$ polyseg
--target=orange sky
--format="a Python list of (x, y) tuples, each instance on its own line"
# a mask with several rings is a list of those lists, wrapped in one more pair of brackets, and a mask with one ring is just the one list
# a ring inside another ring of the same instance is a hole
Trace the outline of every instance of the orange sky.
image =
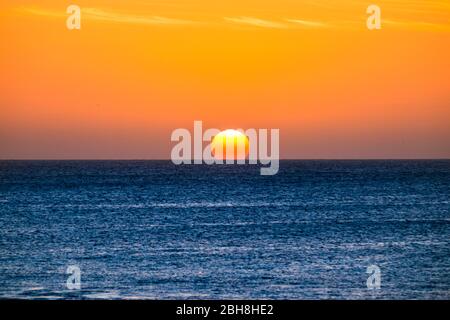
[[(176, 127), (192, 128), (193, 120), (203, 120), (205, 127), (228, 128), (280, 128), (282, 158), (450, 158), (450, 1), (409, 1), (403, 0), (369, 1), (347, 0), (339, 1), (257, 0), (122, 0), (114, 1), (96, 0), (67, 2), (59, 0), (41, 0), (38, 5), (35, 1), (10, 1), (0, 4), (0, 159), (148, 159), (169, 158), (171, 149), (170, 134)], [(382, 9), (382, 30), (370, 31), (366, 28), (366, 7), (373, 2)], [(66, 25), (66, 7), (73, 2), (82, 8), (81, 30), (67, 30)]]

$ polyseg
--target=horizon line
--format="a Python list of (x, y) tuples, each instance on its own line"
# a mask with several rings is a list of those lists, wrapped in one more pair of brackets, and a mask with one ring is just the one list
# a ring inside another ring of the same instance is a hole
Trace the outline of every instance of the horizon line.
[[(172, 161), (171, 159), (163, 158), (129, 158), (125, 159), (115, 158), (54, 158), (18, 158), (4, 159), (0, 158), (0, 161)], [(439, 160), (450, 160), (450, 158), (444, 158), (437, 157), (439, 158), (281, 158), (277, 160), (282, 161), (346, 161), (409, 161), (416, 161)], [(269, 158), (268, 158), (262, 160), (274, 160)], [(247, 162), (247, 158), (245, 164), (249, 164)], [(191, 159), (193, 161), (197, 159)]]

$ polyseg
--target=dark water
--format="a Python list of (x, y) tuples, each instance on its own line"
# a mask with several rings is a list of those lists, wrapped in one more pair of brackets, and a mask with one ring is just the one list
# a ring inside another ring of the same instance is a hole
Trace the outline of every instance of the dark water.
[[(223, 299), (246, 298), (304, 299), (336, 298), (341, 299), (416, 299), (450, 299), (450, 161), (283, 161), (278, 176), (261, 176), (256, 166), (175, 166), (169, 162), (145, 161), (103, 161), (15, 162), (1, 161), (0, 166), (0, 297), (29, 298), (78, 298)], [(81, 290), (67, 290), (66, 285), (68, 265), (77, 265), (81, 270)], [(367, 289), (367, 267), (374, 264), (381, 269), (381, 289)]]

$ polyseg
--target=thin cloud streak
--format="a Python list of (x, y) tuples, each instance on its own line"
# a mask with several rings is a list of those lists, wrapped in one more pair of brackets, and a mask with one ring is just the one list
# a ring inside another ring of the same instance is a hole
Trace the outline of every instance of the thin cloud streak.
[(126, 15), (108, 12), (94, 8), (86, 8), (82, 9), (82, 13), (89, 18), (99, 20), (112, 22), (125, 23), (135, 24), (154, 25), (180, 25), (191, 24), (195, 23), (194, 21), (170, 18), (157, 16), (146, 17), (142, 16), (138, 16)]
[[(104, 11), (99, 9), (93, 8), (81, 8), (82, 19), (86, 19), (93, 20), (110, 22), (121, 23), (135, 24), (146, 25), (182, 25), (193, 24), (197, 22), (188, 20), (176, 19), (158, 16), (152, 16), (148, 17), (142, 16), (127, 15)], [(28, 13), (36, 15), (52, 17), (67, 17), (68, 15), (64, 12), (58, 12), (47, 10), (40, 9), (29, 7), (22, 7), (18, 10)]]
[(258, 27), (267, 28), (275, 28), (280, 29), (287, 28), (289, 27), (285, 24), (268, 20), (258, 19), (260, 18), (248, 17), (225, 17), (224, 19), (225, 21), (237, 24), (254, 26)]
[[(361, 19), (355, 20), (340, 20), (327, 22), (292, 18), (280, 18), (280, 20), (271, 20), (254, 17), (244, 16), (236, 17), (221, 17), (223, 25), (232, 25), (232, 24), (262, 28), (273, 29), (293, 29), (297, 28), (306, 29), (335, 29), (358, 30), (365, 27), (365, 20)], [(195, 25), (212, 26), (217, 25), (217, 21), (200, 21), (172, 18), (160, 16), (143, 16), (123, 14), (96, 8), (81, 8), (82, 19), (115, 23), (121, 23), (141, 25), (177, 26), (190, 25)], [(385, 19), (382, 17), (381, 23), (388, 28), (415, 31), (442, 32), (450, 32), (450, 24), (436, 22), (434, 23), (423, 21), (405, 21), (393, 19)], [(64, 11), (59, 11), (24, 6), (15, 9), (16, 11), (29, 14), (57, 18), (63, 18), (69, 15)]]
[(450, 32), (450, 24), (445, 24), (433, 23), (422, 21), (404, 21), (386, 20), (382, 20), (382, 23), (394, 28), (399, 28), (411, 30), (430, 31), (435, 31)]
[(300, 25), (305, 27), (314, 28), (322, 28), (327, 27), (329, 26), (325, 23), (321, 22), (302, 20), (296, 19), (286, 19), (286, 21), (295, 24)]

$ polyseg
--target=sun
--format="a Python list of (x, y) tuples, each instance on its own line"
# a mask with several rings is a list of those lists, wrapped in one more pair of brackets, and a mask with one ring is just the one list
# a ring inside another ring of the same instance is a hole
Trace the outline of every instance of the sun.
[(239, 131), (231, 129), (227, 129), (217, 134), (213, 139), (211, 143), (211, 147), (212, 153), (216, 159), (221, 160), (245, 160), (248, 154), (249, 150), (249, 141), (246, 135)]

